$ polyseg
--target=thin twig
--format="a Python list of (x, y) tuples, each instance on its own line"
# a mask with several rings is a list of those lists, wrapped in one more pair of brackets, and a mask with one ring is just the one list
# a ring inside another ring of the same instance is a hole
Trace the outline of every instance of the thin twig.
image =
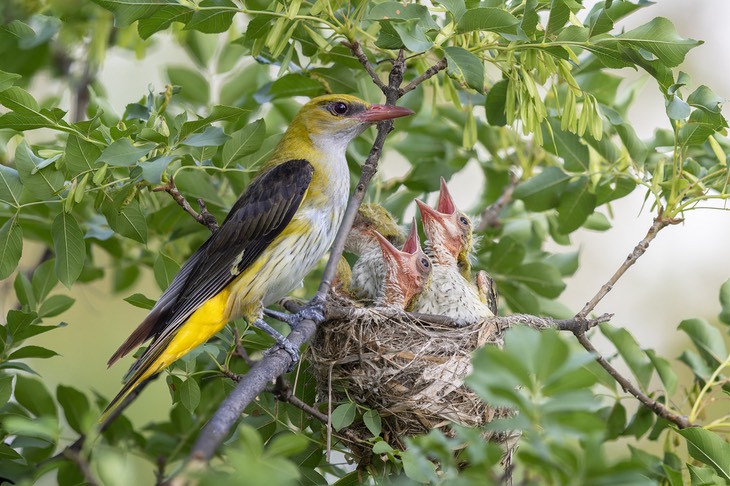
[(494, 228), (499, 227), (501, 223), (499, 217), (500, 213), (504, 208), (512, 199), (512, 195), (517, 184), (518, 178), (512, 173), (510, 173), (510, 180), (500, 196), (493, 204), (484, 209), (480, 216), (480, 220), (475, 229), (477, 231), (483, 231), (489, 228)]
[[(275, 378), (285, 373), (291, 363), (291, 356), (283, 349), (269, 354), (255, 364), (243, 378), (232, 392), (226, 397), (210, 420), (202, 430), (189, 455), (189, 468), (194, 468), (202, 462), (207, 462), (226, 438), (244, 410)], [(330, 257), (317, 292), (313, 301), (324, 303), (335, 275), (337, 263), (344, 249), (345, 240), (353, 222), (359, 206), (363, 199), (369, 182), (375, 173), (385, 140), (393, 125), (393, 120), (379, 122), (376, 138), (367, 160), (363, 165), (361, 178), (347, 206), (342, 222), (330, 252)], [(400, 95), (400, 86), (403, 80), (404, 62), (402, 50), (394, 60), (386, 92), (386, 104), (394, 106)], [(305, 319), (287, 336), (290, 343), (298, 347), (311, 340), (316, 330), (317, 323), (309, 319)]]
[(348, 42), (343, 40), (342, 44), (349, 49), (362, 65), (370, 76), (376, 86), (387, 96), (388, 87), (381, 80), (370, 63), (360, 44), (356, 41)]
[(686, 416), (682, 416), (670, 411), (664, 404), (650, 398), (643, 393), (626, 378), (617, 371), (595, 348), (583, 332), (575, 332), (574, 334), (582, 346), (588, 351), (594, 354), (596, 360), (621, 386), (624, 391), (629, 393), (640, 401), (644, 405), (654, 412), (658, 416), (663, 418), (675, 424), (681, 429), (694, 426)]
[(98, 486), (99, 484), (92, 472), (89, 464), (81, 454), (79, 450), (68, 448), (63, 450), (63, 455), (70, 460), (77, 466), (83, 477), (86, 484), (90, 486)]
[[(693, 426), (688, 418), (672, 412), (663, 404), (650, 398), (635, 386), (612, 366), (597, 350), (585, 334), (586, 330), (578, 328), (572, 331), (579, 343), (588, 351), (594, 355), (596, 360), (621, 386), (624, 391), (629, 393), (636, 398), (644, 405), (657, 415), (675, 424), (680, 428), (685, 428)], [(610, 291), (619, 279), (646, 251), (650, 243), (665, 226), (681, 223), (681, 219), (663, 217), (663, 208), (660, 208), (657, 216), (654, 220), (645, 237), (640, 241), (622, 264), (607, 282), (574, 318), (582, 321)]]
[(169, 181), (167, 184), (156, 187), (152, 189), (155, 192), (159, 192), (163, 191), (168, 193), (173, 199), (179, 205), (199, 223), (205, 226), (213, 233), (217, 231), (219, 226), (214, 216), (207, 211), (205, 204), (201, 199), (197, 199), (200, 206), (200, 213), (196, 212), (190, 205), (181, 193), (180, 193), (175, 184), (172, 176), (171, 175)]
[(608, 281), (607, 283), (603, 285), (596, 295), (592, 298), (576, 316), (585, 318), (608, 293), (623, 274), (644, 254), (650, 243), (657, 235), (660, 230), (667, 226), (681, 223), (682, 219), (672, 218), (663, 218), (663, 208), (660, 208), (658, 216), (654, 220), (645, 237), (640, 241), (622, 264)]
[(243, 347), (240, 334), (235, 326), (233, 328), (233, 335), (235, 343), (235, 354), (245, 361), (250, 367), (254, 364), (254, 360), (252, 360), (244, 347)]
[(442, 58), (438, 63), (434, 65), (429, 68), (423, 73), (403, 88), (400, 91), (401, 96), (413, 90), (419, 85), (439, 72), (447, 68), (448, 63), (446, 58)]
[[(418, 323), (446, 327), (463, 327), (473, 323), (468, 323), (445, 316), (408, 312), (393, 308), (368, 308), (331, 304), (327, 306), (327, 312), (328, 319), (347, 320), (355, 321), (366, 313), (376, 312), (381, 317), (398, 320), (410, 320)], [(585, 332), (602, 323), (608, 321), (612, 318), (612, 314), (605, 314), (593, 319), (576, 318), (565, 320), (558, 320), (548, 317), (541, 317), (525, 314), (516, 314), (508, 316), (491, 316), (485, 319), (503, 329), (520, 325), (524, 325), (538, 330), (551, 329), (570, 332)]]

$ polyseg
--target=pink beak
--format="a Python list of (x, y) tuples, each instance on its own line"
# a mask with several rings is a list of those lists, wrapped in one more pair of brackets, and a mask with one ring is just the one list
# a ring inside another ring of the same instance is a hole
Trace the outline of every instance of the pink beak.
[(415, 113), (415, 112), (407, 108), (399, 106), (382, 105), (378, 104), (373, 104), (365, 111), (355, 116), (361, 120), (368, 122), (377, 122), (411, 115)]
[(392, 258), (398, 261), (402, 253), (396, 248), (384, 237), (377, 231), (373, 231), (373, 233), (377, 238), (383, 252), (385, 258), (388, 254)]
[(440, 182), (440, 191), (439, 198), (437, 206), (437, 211), (444, 214), (452, 214), (456, 212), (456, 207), (443, 177), (441, 177)]
[(414, 216), (411, 228), (403, 247), (402, 251), (406, 253), (413, 254), (420, 250), (420, 244), (415, 217)]

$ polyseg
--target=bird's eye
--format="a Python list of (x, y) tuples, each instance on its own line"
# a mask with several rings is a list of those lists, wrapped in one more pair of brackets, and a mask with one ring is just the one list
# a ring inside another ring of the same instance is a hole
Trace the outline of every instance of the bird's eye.
[(464, 216), (463, 215), (459, 217), (459, 221), (462, 225), (466, 226), (469, 224), (469, 220)]
[(341, 116), (346, 114), (349, 108), (347, 104), (343, 102), (336, 102), (331, 105), (331, 110), (333, 114)]
[(420, 261), (421, 263), (424, 268), (429, 268), (430, 266), (430, 262), (427, 257), (423, 257)]

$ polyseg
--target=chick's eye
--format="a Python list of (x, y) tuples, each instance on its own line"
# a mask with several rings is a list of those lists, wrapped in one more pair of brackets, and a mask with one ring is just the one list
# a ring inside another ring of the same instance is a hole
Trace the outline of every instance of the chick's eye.
[(468, 225), (469, 223), (468, 219), (464, 216), (460, 216), (459, 218), (459, 222), (463, 225)]
[(336, 102), (332, 104), (331, 108), (333, 113), (340, 116), (346, 114), (348, 110), (348, 106), (346, 103), (342, 102)]
[(420, 261), (423, 267), (428, 268), (429, 268), (430, 264), (429, 260), (427, 258), (423, 257)]

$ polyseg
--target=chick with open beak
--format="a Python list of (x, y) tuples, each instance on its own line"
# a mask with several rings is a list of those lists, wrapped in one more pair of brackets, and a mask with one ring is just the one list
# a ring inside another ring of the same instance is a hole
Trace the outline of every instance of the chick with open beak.
[(444, 179), (441, 177), (441, 187), (439, 199), (436, 210), (419, 200), (416, 200), (422, 219), (425, 233), (428, 239), (427, 252), (431, 258), (433, 265), (432, 284), (414, 301), (413, 310), (416, 312), (445, 315), (465, 324), (472, 323), (496, 314), (496, 296), (493, 289), (493, 282), (485, 272), (480, 272), (476, 280), (479, 286), (471, 282), (471, 265), (469, 261), (469, 254), (473, 248), (472, 221), (456, 207)]
[(387, 307), (394, 307), (399, 309), (410, 310), (413, 299), (429, 286), (432, 267), (431, 262), (420, 246), (415, 218), (410, 231), (402, 250), (396, 248), (384, 237), (377, 232), (374, 233), (382, 251), (382, 260), (384, 264), (384, 272), (383, 289), (377, 300), (377, 305)]

